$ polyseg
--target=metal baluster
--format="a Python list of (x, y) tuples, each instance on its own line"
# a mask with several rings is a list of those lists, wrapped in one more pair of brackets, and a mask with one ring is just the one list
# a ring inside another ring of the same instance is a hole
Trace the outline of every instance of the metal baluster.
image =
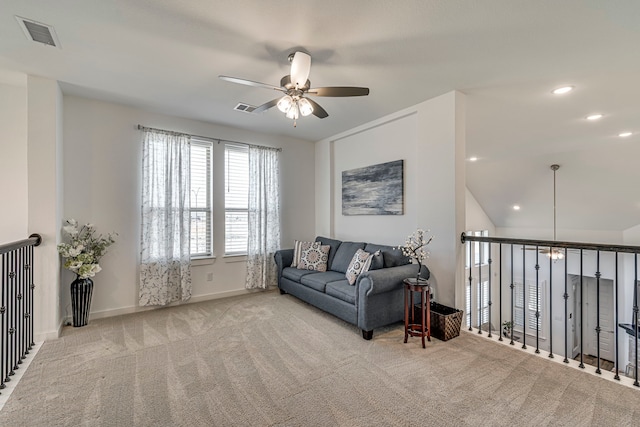
[(615, 372), (614, 379), (620, 380), (619, 373), (618, 352), (619, 354), (618, 329), (619, 322), (618, 313), (618, 252), (615, 252), (615, 326), (616, 324), (615, 331)]
[(568, 291), (568, 252), (565, 247), (564, 254), (565, 265), (564, 272), (564, 292), (563, 296), (564, 300), (564, 328), (565, 350), (564, 354), (565, 356), (563, 362), (566, 363), (570, 363), (567, 357), (568, 353), (568, 332), (567, 334), (568, 326), (568, 300), (569, 296)]
[(472, 332), (472, 306), (473, 308), (472, 300), (473, 302), (472, 293), (472, 267), (473, 263), (472, 256), (472, 246), (473, 242), (469, 240), (468, 244), (469, 248), (469, 275), (468, 279), (469, 283), (469, 311), (468, 315), (469, 321), (469, 326), (468, 330)]
[(523, 312), (523, 340), (522, 349), (527, 349), (526, 342), (526, 332), (527, 322), (526, 309), (527, 305), (526, 296), (526, 284), (525, 275), (526, 277), (525, 268), (526, 263), (525, 256), (526, 249), (524, 245), (522, 250), (523, 256), (523, 265), (522, 267), (523, 271), (522, 284)]
[[(553, 296), (552, 292), (553, 262), (553, 256), (549, 256), (549, 290), (547, 298), (549, 302), (549, 358), (554, 358), (553, 351), (553, 311), (552, 306)], [(559, 254), (559, 250), (558, 248), (556, 253)], [(554, 254), (551, 251), (550, 254)]]
[(5, 381), (6, 374), (5, 367), (6, 350), (5, 343), (5, 335), (6, 325), (5, 321), (6, 315), (6, 306), (5, 295), (8, 279), (8, 254), (2, 254), (2, 267), (0, 272), (2, 275), (2, 286), (0, 289), (0, 389), (6, 388)]
[(600, 268), (600, 252), (598, 249), (596, 256), (597, 270), (595, 274), (596, 278), (596, 322), (597, 348), (597, 368), (595, 372), (601, 375), (601, 371), (600, 367), (601, 363), (600, 358), (600, 334), (601, 330), (600, 323), (600, 279), (601, 275)]
[(14, 293), (15, 285), (15, 272), (16, 268), (15, 253), (13, 250), (10, 257), (10, 266), (11, 270), (9, 274), (10, 279), (9, 283), (7, 299), (7, 323), (8, 329), (7, 342), (8, 340), (7, 349), (7, 363), (8, 361), (7, 370), (8, 374), (6, 382), (10, 382), (9, 376), (14, 376), (12, 359), (13, 351), (13, 334), (14, 330), (13, 323), (13, 313), (15, 310), (15, 302), (14, 304), (15, 297)]
[(535, 266), (536, 274), (536, 310), (535, 314), (536, 322), (536, 346), (535, 353), (538, 354), (540, 353), (539, 346), (539, 315), (540, 317), (539, 308), (539, 268), (540, 270), (539, 261), (539, 248), (540, 247), (536, 246), (536, 262)]
[(580, 362), (579, 367), (584, 369), (583, 356), (584, 356), (583, 345), (583, 306), (584, 302), (583, 297), (583, 251), (581, 248), (580, 253), (580, 301), (581, 299), (580, 308)]
[(636, 253), (634, 256), (634, 273), (635, 271), (634, 280), (634, 305), (633, 309), (634, 321), (633, 323), (635, 332), (634, 331), (635, 339), (635, 370), (635, 377), (634, 386), (640, 387), (640, 383), (638, 380), (638, 268), (637, 264), (638, 264), (637, 258), (638, 254)]
[(29, 321), (29, 349), (32, 349), (35, 344), (34, 339), (34, 291), (35, 287), (34, 280), (34, 250), (32, 245), (29, 250), (30, 264), (31, 267), (29, 271), (29, 312), (30, 316)]
[(25, 337), (26, 327), (25, 316), (26, 312), (25, 303), (26, 302), (24, 288), (25, 290), (27, 268), (26, 259), (26, 247), (20, 248), (20, 281), (18, 298), (19, 302), (18, 319), (19, 330), (17, 336), (18, 346), (19, 350), (17, 356), (17, 364), (23, 364), (22, 360), (26, 358), (26, 341)]
[(479, 275), (478, 282), (478, 317), (479, 321), (478, 328), (478, 334), (482, 334), (483, 314), (483, 296), (482, 269), (481, 267), (482, 263), (482, 242), (475, 242), (478, 246), (479, 252), (478, 275)]
[(492, 244), (488, 243), (488, 337), (491, 338), (492, 336), (491, 329), (491, 321), (492, 317), (491, 308), (492, 305), (491, 294), (492, 283), (491, 268), (492, 261), (491, 256), (491, 245)]
[(17, 362), (19, 358), (18, 338), (19, 318), (19, 283), (21, 266), (19, 253), (18, 251), (14, 251), (16, 255), (15, 268), (16, 275), (13, 283), (12, 290), (13, 294), (12, 298), (13, 312), (13, 323), (12, 346), (13, 350), (12, 361), (12, 368), (15, 372), (18, 368)]
[(514, 281), (514, 270), (513, 263), (514, 259), (513, 248), (513, 244), (511, 244), (511, 282), (510, 286), (511, 292), (511, 316), (510, 320), (511, 322), (510, 341), (510, 345), (514, 345), (513, 335), (514, 327), (514, 290), (515, 286)]
[(502, 324), (503, 305), (502, 300), (502, 244), (499, 244), (499, 258), (500, 262), (499, 277), (499, 326), (498, 330), (499, 336), (499, 341), (503, 341)]

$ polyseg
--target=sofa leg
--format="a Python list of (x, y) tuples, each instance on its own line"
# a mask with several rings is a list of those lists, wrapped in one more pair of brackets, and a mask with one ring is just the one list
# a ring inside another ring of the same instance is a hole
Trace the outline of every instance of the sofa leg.
[(282, 290), (284, 289), (279, 288), (279, 291), (281, 295), (287, 294), (286, 293), (286, 291)]
[(365, 331), (367, 330), (362, 330), (362, 335), (365, 340), (371, 340), (373, 336), (373, 330)]

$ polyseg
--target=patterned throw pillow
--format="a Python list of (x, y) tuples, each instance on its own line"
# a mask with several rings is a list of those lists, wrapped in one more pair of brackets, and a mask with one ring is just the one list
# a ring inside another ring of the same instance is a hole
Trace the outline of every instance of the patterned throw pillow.
[(306, 250), (302, 250), (302, 254), (297, 267), (299, 269), (322, 272), (327, 271), (328, 253), (329, 255), (330, 245), (313, 245)]
[(368, 271), (372, 259), (371, 254), (359, 248), (354, 255), (350, 263), (345, 275), (350, 285), (354, 285), (358, 276), (362, 273)]
[(290, 267), (297, 267), (300, 261), (303, 251), (312, 248), (310, 247), (315, 247), (319, 248), (321, 244), (320, 242), (307, 242), (295, 240), (293, 261)]

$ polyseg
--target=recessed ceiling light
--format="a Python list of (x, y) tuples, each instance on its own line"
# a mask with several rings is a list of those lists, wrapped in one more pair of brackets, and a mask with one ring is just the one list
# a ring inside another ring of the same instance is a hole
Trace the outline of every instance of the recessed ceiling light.
[(587, 116), (586, 119), (592, 121), (593, 121), (597, 120), (603, 117), (603, 114), (602, 114), (596, 113), (598, 114), (592, 114)]
[(575, 88), (572, 86), (565, 86), (556, 89), (551, 92), (556, 95), (565, 94), (573, 90)]
[(478, 160), (478, 158), (476, 157), (471, 157), (470, 156), (469, 161), (474, 162)]
[(517, 210), (516, 211), (520, 210), (520, 206), (518, 205), (514, 205), (513, 208), (513, 210)]
[(618, 135), (620, 137), (624, 137), (622, 138), (628, 137), (632, 135), (632, 132), (623, 132)]

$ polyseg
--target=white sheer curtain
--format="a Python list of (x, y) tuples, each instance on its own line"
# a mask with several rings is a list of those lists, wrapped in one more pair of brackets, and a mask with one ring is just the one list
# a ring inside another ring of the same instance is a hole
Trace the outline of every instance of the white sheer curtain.
[(140, 288), (139, 301), (141, 306), (165, 305), (175, 301), (187, 301), (191, 296), (190, 230), (190, 136), (144, 128), (143, 145), (142, 212), (140, 280)]
[(276, 266), (273, 258), (274, 252), (280, 248), (280, 200), (279, 185), (280, 175), (279, 164), (280, 150), (267, 147), (249, 146), (249, 189), (248, 222), (247, 265), (246, 289), (259, 288), (264, 289), (277, 283), (277, 275)]

